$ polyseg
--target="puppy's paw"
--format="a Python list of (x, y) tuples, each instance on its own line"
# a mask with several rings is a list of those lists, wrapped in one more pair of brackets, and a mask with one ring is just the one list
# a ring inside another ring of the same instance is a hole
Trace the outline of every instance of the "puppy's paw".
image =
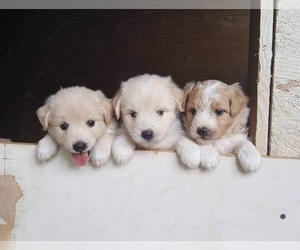
[(220, 156), (218, 151), (214, 146), (210, 145), (204, 145), (200, 147), (201, 161), (201, 166), (206, 169), (209, 170), (216, 168), (219, 163), (220, 159)]
[(237, 156), (239, 160), (241, 166), (245, 171), (250, 173), (257, 172), (258, 170), (261, 166), (261, 157), (260, 153), (256, 150), (255, 146), (250, 142), (245, 145), (240, 146), (237, 152)]
[(92, 163), (95, 167), (99, 167), (103, 165), (108, 162), (109, 159), (111, 155), (111, 151), (108, 149), (103, 149), (96, 147), (94, 147), (92, 151), (91, 157), (91, 161)]
[(197, 148), (197, 150), (194, 148), (192, 148), (188, 149), (187, 147), (186, 152), (183, 152), (180, 156), (181, 160), (183, 163), (184, 164), (190, 168), (195, 168), (199, 167), (201, 159), (200, 156), (199, 148)]
[(121, 145), (113, 147), (112, 153), (113, 157), (113, 158), (116, 162), (118, 165), (122, 165), (127, 163), (133, 158), (134, 154), (134, 149), (122, 147), (123, 146), (119, 146)]
[(56, 143), (48, 136), (45, 136), (44, 138), (39, 141), (37, 146), (36, 151), (37, 160), (41, 163), (43, 163), (49, 160), (55, 155), (56, 155), (58, 151), (58, 147)]
[(201, 158), (200, 157), (200, 150), (199, 146), (195, 143), (186, 139), (184, 140), (186, 141), (179, 142), (176, 148), (176, 150), (181, 159), (182, 163), (190, 168), (195, 168), (199, 167)]
[(126, 138), (126, 137), (121, 136), (116, 138), (112, 146), (112, 154), (113, 158), (119, 166), (127, 163), (133, 158), (135, 149), (135, 144), (130, 143)]

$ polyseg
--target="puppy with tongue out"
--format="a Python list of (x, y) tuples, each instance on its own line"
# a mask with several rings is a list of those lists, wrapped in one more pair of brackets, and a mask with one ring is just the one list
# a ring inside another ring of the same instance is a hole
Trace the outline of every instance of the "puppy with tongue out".
[(85, 166), (91, 156), (92, 165), (99, 166), (104, 164), (109, 160), (111, 153), (111, 148), (115, 135), (116, 123), (113, 119), (113, 110), (111, 102), (101, 91), (94, 91), (84, 87), (76, 87), (62, 88), (55, 94), (50, 96), (46, 101), (44, 105), (37, 110), (37, 116), (44, 130), (48, 132), (38, 143), (36, 150), (37, 158), (39, 162), (45, 162), (52, 158), (58, 151), (61, 146), (72, 154), (75, 164), (79, 166)]

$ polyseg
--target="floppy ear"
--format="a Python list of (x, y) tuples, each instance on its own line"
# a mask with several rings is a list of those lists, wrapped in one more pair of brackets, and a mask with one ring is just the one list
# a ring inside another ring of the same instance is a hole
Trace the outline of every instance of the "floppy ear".
[(113, 117), (113, 110), (112, 103), (111, 99), (109, 99), (104, 95), (102, 91), (99, 90), (95, 92), (97, 92), (98, 96), (100, 99), (100, 103), (101, 107), (104, 111), (104, 120), (107, 125), (112, 121)]
[(36, 112), (38, 118), (43, 128), (43, 130), (47, 130), (48, 126), (48, 122), (50, 111), (50, 106), (49, 102), (46, 102), (45, 105), (39, 108), (38, 109)]
[(230, 112), (232, 116), (234, 116), (236, 115), (243, 109), (248, 106), (249, 99), (243, 92), (241, 88), (240, 83), (235, 83), (229, 86), (230, 94)]
[(119, 91), (114, 97), (112, 100), (112, 104), (115, 114), (116, 118), (119, 119), (120, 117), (120, 112), (121, 96), (121, 92)]
[(185, 111), (188, 98), (189, 93), (190, 93), (195, 86), (196, 84), (193, 82), (189, 82), (191, 83), (187, 83), (184, 88), (183, 90), (184, 92), (184, 96), (182, 106), (183, 111)]
[(171, 89), (171, 93), (173, 96), (177, 105), (178, 110), (181, 112), (183, 112), (184, 111), (182, 107), (183, 107), (183, 102), (184, 94), (183, 90), (178, 87), (177, 85), (173, 84), (172, 83)]

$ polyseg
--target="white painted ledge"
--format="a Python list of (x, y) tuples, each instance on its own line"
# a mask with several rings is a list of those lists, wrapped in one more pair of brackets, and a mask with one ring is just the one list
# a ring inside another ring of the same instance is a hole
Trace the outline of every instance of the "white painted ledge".
[[(16, 225), (12, 233), (12, 239), (19, 241), (77, 241), (162, 240), (169, 241), (234, 240), (300, 240), (300, 160), (294, 159), (263, 158), (263, 168), (256, 174), (244, 174), (237, 168), (235, 157), (222, 157), (218, 168), (210, 172), (199, 169), (188, 169), (179, 164), (177, 156), (171, 152), (161, 152), (137, 151), (132, 163), (122, 166), (115, 166), (112, 161), (100, 168), (94, 168), (90, 165), (81, 168), (74, 166), (71, 158), (66, 152), (62, 151), (48, 163), (40, 165), (35, 162), (34, 155), (35, 145), (17, 144), (6, 144), (4, 148), (5, 152), (1, 173), (14, 176), (24, 195), (17, 204), (16, 215)], [(280, 218), (280, 214), (286, 214), (285, 220)]]

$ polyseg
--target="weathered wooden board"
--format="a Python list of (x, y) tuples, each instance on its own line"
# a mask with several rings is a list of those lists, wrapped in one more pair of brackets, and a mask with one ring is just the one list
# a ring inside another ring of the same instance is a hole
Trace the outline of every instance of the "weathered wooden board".
[[(43, 165), (37, 164), (34, 158), (35, 145), (6, 144), (6, 176), (14, 176), (24, 196), (16, 203), (16, 224), (10, 239), (21, 241), (69, 241), (108, 240), (114, 241), (125, 240), (190, 240), (194, 241), (203, 240), (300, 240), (300, 195), (299, 191), (300, 161), (296, 159), (263, 158), (263, 168), (257, 174), (245, 174), (240, 171), (234, 157), (222, 157), (219, 168), (209, 172), (199, 169), (187, 169), (181, 165), (174, 152), (165, 152), (137, 151), (132, 163), (122, 166), (116, 166), (111, 160), (106, 166), (96, 169), (89, 165), (79, 168), (74, 166), (70, 155), (63, 151), (49, 162)], [(10, 208), (1, 204), (0, 208), (14, 209), (13, 204)], [(279, 218), (283, 213), (287, 217), (284, 219)]]
[(270, 155), (275, 156), (283, 156), (300, 157), (300, 10), (296, 9), (281, 9), (277, 11), (276, 25), (275, 48), (274, 73), (273, 86), (272, 117), (271, 128)]
[[(256, 119), (254, 119), (255, 125), (252, 124), (252, 127), (256, 126), (255, 141), (256, 146), (261, 154), (267, 155), (268, 142), (269, 124), (270, 91), (271, 87), (271, 78), (272, 60), (273, 52), (272, 54), (273, 38), (273, 16), (274, 12), (273, 7), (273, 1), (263, 1), (262, 8), (260, 12), (260, 22), (258, 62), (257, 75), (257, 104), (256, 108), (253, 102), (252, 110), (257, 108)], [(252, 27), (254, 29), (258, 27)]]

